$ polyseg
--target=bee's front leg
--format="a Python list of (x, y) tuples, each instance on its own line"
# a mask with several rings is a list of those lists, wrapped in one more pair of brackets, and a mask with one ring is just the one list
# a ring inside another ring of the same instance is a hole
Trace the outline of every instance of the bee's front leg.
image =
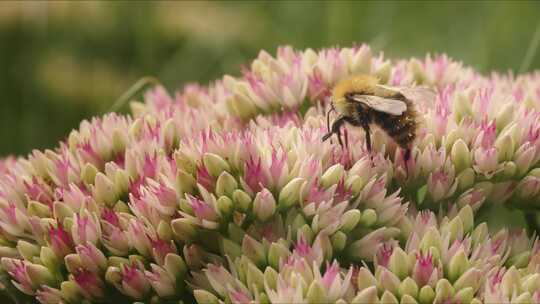
[(345, 116), (341, 116), (332, 123), (332, 126), (330, 132), (329, 132), (322, 137), (322, 141), (324, 142), (334, 134), (338, 134), (338, 141), (341, 146), (343, 146), (343, 143), (341, 137), (340, 130), (344, 123), (348, 121), (348, 118)]
[(341, 135), (341, 132), (339, 131), (335, 134), (337, 134), (338, 142), (341, 147), (345, 146), (343, 144), (343, 143)]

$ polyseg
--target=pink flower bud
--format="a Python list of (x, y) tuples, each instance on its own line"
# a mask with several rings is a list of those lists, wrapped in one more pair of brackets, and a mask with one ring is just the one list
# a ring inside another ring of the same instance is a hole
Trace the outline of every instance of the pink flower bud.
[(150, 185), (150, 192), (148, 193), (149, 197), (145, 198), (150, 200), (155, 207), (161, 214), (169, 216), (173, 215), (177, 209), (177, 195), (175, 189), (163, 183), (158, 184), (151, 182)]
[(104, 226), (103, 232), (103, 236), (102, 238), (103, 244), (111, 253), (115, 255), (122, 256), (127, 255), (131, 247), (130, 244), (129, 239), (126, 233), (113, 225), (108, 224)]
[(244, 180), (247, 185), (250, 189), (252, 193), (256, 193), (263, 189), (261, 188), (268, 183), (267, 178), (263, 171), (262, 167), (261, 158), (257, 158), (256, 162), (252, 156), (245, 162), (244, 173)]
[(69, 189), (70, 190), (66, 189), (62, 191), (63, 202), (71, 208), (74, 212), (78, 212), (83, 205), (90, 199), (89, 195), (85, 192), (79, 187), (73, 184), (70, 184)]
[(223, 297), (227, 294), (227, 287), (226, 289), (227, 284), (231, 284), (233, 288), (236, 282), (233, 276), (225, 270), (222, 266), (217, 266), (210, 263), (205, 271), (206, 276), (213, 289), (220, 295)]
[(52, 192), (50, 187), (42, 181), (35, 177), (33, 177), (31, 182), (24, 181), (26, 188), (26, 194), (28, 195), (29, 199), (43, 203), (51, 207), (54, 199)]
[(453, 194), (456, 189), (457, 184), (454, 180), (454, 173), (453, 169), (447, 171), (440, 169), (430, 174), (427, 183), (429, 192), (434, 202), (439, 201)]
[(213, 221), (217, 221), (219, 220), (219, 216), (214, 207), (214, 206), (210, 205), (206, 202), (199, 199), (191, 195), (187, 195), (188, 202), (189, 202), (194, 212), (196, 217), (201, 220)]
[(160, 297), (169, 297), (174, 295), (177, 293), (176, 286), (176, 282), (175, 278), (170, 275), (164, 268), (159, 266), (155, 264), (151, 264), (152, 271), (145, 271), (144, 273), (148, 281), (152, 287)]
[(270, 164), (268, 168), (267, 176), (269, 179), (271, 185), (278, 189), (282, 188), (286, 182), (286, 179), (289, 171), (287, 163), (287, 154), (282, 152), (278, 157), (278, 151), (274, 150), (272, 152), (271, 160)]
[(437, 270), (434, 264), (433, 258), (431, 253), (424, 254), (418, 253), (416, 257), (416, 262), (413, 268), (412, 272), (413, 278), (418, 284), (418, 286), (423, 286), (431, 283), (432, 277), (434, 274), (436, 277)]
[(263, 190), (257, 193), (253, 202), (253, 211), (254, 213), (260, 221), (265, 221), (271, 218), (274, 214), (276, 207), (276, 202), (272, 194), (267, 189), (263, 189)]
[(380, 246), (375, 256), (375, 264), (383, 267), (388, 268), (388, 264), (391, 256), (394, 250), (394, 244), (391, 242), (385, 242)]
[(42, 286), (41, 289), (36, 292), (36, 298), (40, 303), (45, 304), (55, 304), (63, 302), (64, 300), (63, 296), (61, 291), (55, 288), (52, 288), (48, 286)]
[(399, 233), (399, 229), (393, 228), (382, 227), (368, 234), (361, 239), (353, 243), (349, 246), (348, 253), (352, 258), (357, 259), (364, 259), (370, 261), (374, 258), (375, 255), (382, 243), (394, 237)]
[(122, 276), (121, 286), (122, 286), (121, 292), (130, 297), (136, 299), (143, 299), (150, 289), (150, 285), (143, 272), (137, 264), (128, 265), (124, 264), (121, 268)]
[(91, 300), (104, 298), (105, 294), (105, 285), (101, 278), (95, 273), (84, 269), (79, 269), (79, 271), (74, 274), (74, 280), (80, 288), (80, 292), (84, 295), (84, 297)]
[(73, 252), (73, 247), (74, 247), (72, 239), (69, 233), (63, 229), (63, 226), (59, 223), (56, 228), (51, 225), (49, 229), (49, 240), (51, 248), (57, 256), (61, 259), (66, 255)]
[(534, 158), (537, 150), (537, 148), (527, 143), (518, 148), (515, 154), (515, 163), (517, 167), (518, 176), (523, 176), (529, 169), (532, 164)]
[(76, 251), (81, 261), (82, 265), (87, 269), (93, 272), (100, 273), (106, 269), (107, 265), (107, 260), (105, 256), (94, 244), (90, 243), (85, 244), (76, 246)]
[(151, 248), (152, 248), (150, 240), (148, 236), (150, 234), (150, 230), (144, 225), (142, 221), (136, 219), (132, 219), (129, 223), (126, 233), (129, 242), (141, 255), (146, 256), (150, 256), (151, 252)]
[(3, 257), (1, 260), (1, 264), (2, 266), (14, 280), (13, 282), (14, 286), (22, 292), (28, 295), (34, 295), (34, 286), (31, 279), (28, 275), (26, 269), (28, 262), (21, 260), (11, 258)]
[(177, 253), (177, 250), (175, 245), (173, 241), (168, 242), (159, 238), (159, 237), (154, 238), (156, 239), (150, 239), (151, 244), (152, 248), (152, 255), (154, 259), (158, 265), (163, 265), (166, 256), (170, 253)]
[(494, 175), (497, 171), (498, 167), (498, 155), (497, 150), (493, 147), (489, 148), (479, 148), (474, 151), (474, 159), (475, 163), (473, 167), (477, 172), (483, 174), (489, 178)]
[(353, 273), (351, 268), (348, 272), (343, 278), (341, 274), (341, 270), (336, 260), (331, 265), (327, 266), (327, 268), (321, 280), (322, 284), (326, 291), (327, 299), (333, 302), (344, 296), (348, 289), (350, 285), (351, 279)]
[(101, 237), (101, 228), (97, 216), (87, 211), (83, 212), (83, 213), (75, 215), (73, 225), (71, 230), (73, 238), (76, 244), (84, 244), (89, 243), (96, 244)]
[(13, 203), (8, 203), (0, 199), (0, 228), (7, 233), (14, 236), (23, 236), (26, 231), (30, 230), (30, 225), (29, 218)]
[(233, 304), (248, 304), (252, 302), (252, 298), (250, 293), (242, 291), (238, 291), (234, 290), (229, 293), (231, 300)]

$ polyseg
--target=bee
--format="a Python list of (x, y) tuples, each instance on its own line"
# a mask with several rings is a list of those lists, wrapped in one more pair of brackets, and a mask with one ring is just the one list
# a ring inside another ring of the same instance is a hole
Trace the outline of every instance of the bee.
[[(405, 162), (410, 158), (412, 144), (416, 137), (417, 125), (417, 113), (415, 109), (415, 102), (433, 101), (435, 97), (433, 90), (423, 87), (394, 87), (380, 84), (378, 78), (370, 75), (355, 75), (338, 83), (333, 89), (331, 98), (332, 104), (327, 114), (327, 121), (328, 133), (321, 138), (323, 142), (330, 138), (333, 134), (337, 135), (339, 144), (343, 146), (340, 130), (344, 123), (363, 128), (368, 152), (371, 153), (371, 144), (370, 125), (375, 124), (381, 128), (405, 151), (404, 156)], [(333, 110), (340, 116), (330, 125), (330, 114)]]

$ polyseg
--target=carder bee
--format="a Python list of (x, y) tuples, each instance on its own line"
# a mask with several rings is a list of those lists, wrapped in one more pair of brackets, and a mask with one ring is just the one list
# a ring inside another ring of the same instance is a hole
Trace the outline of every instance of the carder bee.
[[(332, 106), (327, 115), (328, 133), (321, 138), (323, 142), (336, 133), (339, 144), (343, 146), (340, 130), (345, 123), (364, 128), (367, 150), (371, 153), (371, 144), (370, 125), (375, 124), (382, 128), (405, 152), (403, 160), (407, 161), (411, 155), (411, 147), (416, 137), (417, 127), (417, 115), (414, 104), (418, 102), (434, 102), (435, 94), (431, 89), (423, 87), (395, 87), (379, 84), (379, 79), (370, 75), (356, 75), (339, 82), (333, 89), (331, 98)], [(337, 112), (339, 116), (330, 126), (329, 116), (331, 111)]]

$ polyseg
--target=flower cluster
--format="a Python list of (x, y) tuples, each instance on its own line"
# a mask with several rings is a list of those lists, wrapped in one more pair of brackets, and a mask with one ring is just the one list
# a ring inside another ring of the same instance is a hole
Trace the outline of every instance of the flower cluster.
[[(353, 48), (297, 51), (287, 46), (279, 49), (275, 58), (263, 51), (241, 78), (227, 76), (206, 88), (191, 83), (173, 97), (160, 87), (148, 91), (143, 102), (132, 102), (130, 117), (113, 114), (83, 122), (55, 150), (34, 151), (26, 158), (0, 160), (0, 267), (3, 291), (29, 295), (42, 303), (68, 303), (117, 301), (227, 303), (540, 303), (540, 243), (524, 231), (490, 231), (485, 223), (474, 223), (479, 208), (499, 204), (534, 212), (540, 200), (540, 74), (483, 76), (444, 56), (392, 61), (373, 54), (367, 45)], [(348, 127), (346, 147), (321, 140), (326, 128), (325, 117), (332, 85), (355, 72), (374, 74), (385, 83), (398, 86), (428, 85), (438, 92), (432, 103), (416, 105), (422, 125), (410, 159), (406, 163), (399, 148), (379, 129), (374, 130), (373, 154), (366, 153), (364, 132)]]
[[(258, 259), (245, 253), (239, 257), (228, 259), (226, 266), (209, 263), (205, 269), (193, 274), (194, 295), (199, 303), (217, 303), (221, 301), (235, 303), (448, 303), (537, 303), (540, 299), (540, 274), (540, 243), (530, 241), (524, 232), (503, 230), (494, 235), (489, 235), (485, 223), (474, 227), (471, 207), (467, 206), (451, 219), (445, 217), (439, 222), (433, 213), (424, 211), (419, 213), (414, 220), (417, 227), (410, 233), (403, 249), (395, 240), (375, 244), (374, 262), (371, 267), (355, 264), (343, 267), (329, 254), (323, 243), (317, 239), (310, 244), (302, 237), (288, 249), (285, 239), (271, 243)], [(349, 250), (357, 251), (356, 246), (351, 246)]]

